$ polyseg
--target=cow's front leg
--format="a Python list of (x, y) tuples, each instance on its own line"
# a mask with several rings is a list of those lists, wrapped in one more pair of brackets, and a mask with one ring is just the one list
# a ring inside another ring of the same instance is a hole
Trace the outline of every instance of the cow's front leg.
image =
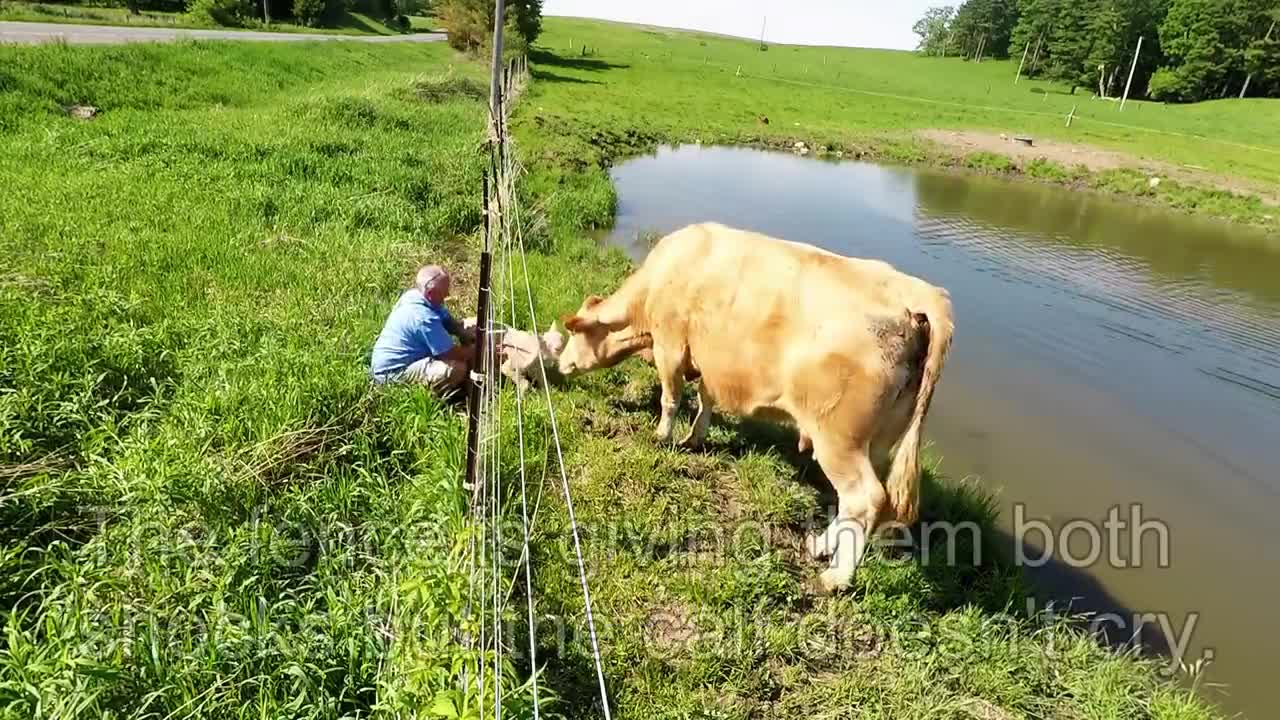
[(655, 435), (662, 443), (670, 442), (672, 435), (672, 426), (683, 388), (683, 373), (679, 356), (655, 343), (653, 350), (654, 362), (661, 386), (661, 416)]
[(713, 403), (712, 399), (707, 391), (705, 382), (698, 382), (698, 410), (689, 433), (681, 442), (681, 447), (689, 449), (697, 449), (701, 447), (705, 439), (709, 426)]

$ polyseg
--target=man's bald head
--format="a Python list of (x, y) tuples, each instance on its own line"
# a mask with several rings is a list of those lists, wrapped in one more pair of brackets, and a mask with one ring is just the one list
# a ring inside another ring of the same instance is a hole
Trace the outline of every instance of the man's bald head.
[(444, 268), (438, 265), (427, 265), (419, 268), (415, 277), (415, 286), (430, 303), (439, 304), (449, 295), (450, 283), (450, 276)]

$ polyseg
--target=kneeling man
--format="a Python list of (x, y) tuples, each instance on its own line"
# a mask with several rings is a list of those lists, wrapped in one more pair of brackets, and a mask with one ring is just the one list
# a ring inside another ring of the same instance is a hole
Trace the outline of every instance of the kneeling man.
[(474, 327), (467, 328), (455, 320), (443, 304), (450, 292), (450, 275), (438, 264), (420, 267), (416, 275), (414, 287), (404, 292), (391, 311), (372, 351), (370, 372), (375, 382), (402, 381), (419, 383), (430, 387), (445, 397), (465, 388), (474, 355)]

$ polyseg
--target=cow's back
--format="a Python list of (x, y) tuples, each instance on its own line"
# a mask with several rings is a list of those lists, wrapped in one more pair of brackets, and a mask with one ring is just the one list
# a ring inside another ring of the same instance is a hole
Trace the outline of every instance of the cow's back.
[(849, 382), (875, 385), (888, 371), (880, 344), (885, 321), (900, 322), (910, 304), (902, 297), (918, 285), (932, 287), (879, 261), (843, 257), (807, 244), (777, 239), (712, 223), (689, 226), (668, 235), (655, 246), (644, 266), (648, 288), (643, 321), (660, 341), (685, 351), (718, 404), (729, 410), (748, 412), (771, 406), (794, 411), (817, 402), (838, 402)]
[(775, 238), (714, 223), (700, 223), (677, 230), (657, 243), (644, 263), (647, 284), (646, 319), (652, 322), (701, 319), (704, 332), (719, 328), (740, 338), (744, 331), (774, 328), (801, 333), (828, 325), (833, 318), (839, 327), (868, 314), (897, 313), (913, 304), (912, 296), (934, 292), (938, 289), (881, 261), (842, 256), (808, 244)]

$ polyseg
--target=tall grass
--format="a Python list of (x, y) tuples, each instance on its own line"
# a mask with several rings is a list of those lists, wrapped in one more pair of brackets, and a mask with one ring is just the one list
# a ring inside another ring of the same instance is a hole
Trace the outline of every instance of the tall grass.
[(0, 21), (106, 25), (131, 27), (250, 29), (274, 32), (356, 35), (394, 35), (402, 31), (367, 15), (357, 12), (343, 11), (325, 27), (310, 27), (290, 21), (267, 23), (256, 17), (241, 17), (236, 28), (219, 25), (211, 18), (188, 12), (141, 11), (135, 14), (124, 7), (103, 7), (5, 0), (0, 3)]
[[(471, 94), (436, 93), (426, 102), (413, 88), (423, 77), (483, 74), (470, 63), (449, 69), (451, 53), (439, 47), (182, 44), (169, 46), (0, 48), (0, 427), (0, 716), (8, 718), (343, 717), (420, 714), (458, 681), (452, 671), (464, 651), (450, 635), (461, 619), (461, 417), (419, 390), (370, 387), (364, 373), (368, 349), (386, 311), (418, 262), (443, 260), (466, 276), (478, 222), (484, 104)], [(90, 122), (69, 118), (63, 105), (94, 104), (101, 113)]]

